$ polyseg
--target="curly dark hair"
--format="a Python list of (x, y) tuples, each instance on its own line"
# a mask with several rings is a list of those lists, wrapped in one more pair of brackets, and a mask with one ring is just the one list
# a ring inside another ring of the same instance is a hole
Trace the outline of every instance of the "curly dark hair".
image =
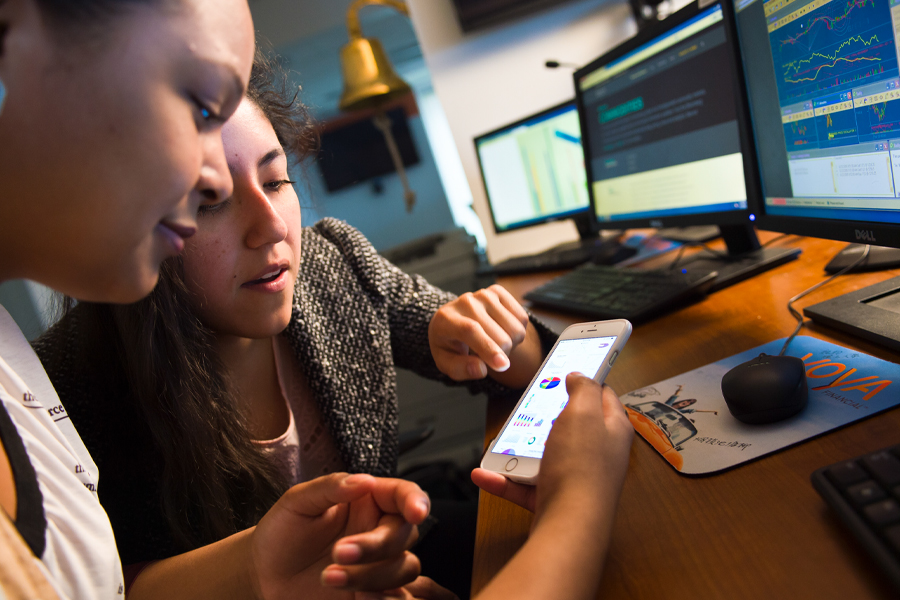
[[(163, 263), (158, 284), (149, 297), (128, 306), (83, 302), (73, 308), (35, 344), (37, 349), (67, 335), (77, 336), (82, 356), (92, 358), (79, 366), (97, 386), (113, 386), (112, 393), (95, 395), (116, 397), (119, 406), (109, 409), (124, 411), (132, 424), (118, 453), (130, 453), (151, 472), (147, 478), (158, 482), (160, 497), (150, 500), (161, 505), (169, 531), (144, 531), (148, 535), (168, 537), (172, 554), (199, 548), (254, 525), (288, 488), (288, 481), (252, 439), (214, 345), (213, 334), (196, 316), (184, 279), (182, 261), (178, 258)], [(301, 162), (317, 150), (318, 139), (307, 109), (299, 100), (299, 88), (289, 93), (288, 79), (270, 58), (257, 50), (247, 95), (271, 122), (281, 144), (295, 161)], [(117, 523), (123, 511), (113, 505), (107, 507), (113, 526), (134, 529), (135, 523)], [(128, 555), (126, 548), (120, 548), (125, 562), (164, 558)], [(47, 361), (44, 365), (50, 377), (68, 367)], [(115, 500), (100, 486), (101, 504)]]
[(273, 59), (261, 50), (257, 48), (246, 96), (257, 105), (272, 125), (280, 143), (285, 150), (295, 161), (300, 162), (315, 155), (319, 148), (319, 135), (308, 109), (299, 99), (300, 88), (296, 88), (291, 93), (291, 87), (287, 73), (278, 67)]

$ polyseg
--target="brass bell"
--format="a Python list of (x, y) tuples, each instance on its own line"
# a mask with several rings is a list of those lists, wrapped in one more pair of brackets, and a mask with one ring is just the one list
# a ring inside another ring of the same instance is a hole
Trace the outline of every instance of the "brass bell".
[(341, 49), (341, 65), (343, 74), (344, 86), (339, 105), (341, 110), (358, 110), (377, 107), (411, 92), (411, 87), (396, 74), (381, 44), (377, 39), (367, 38), (352, 39)]
[(408, 7), (400, 0), (353, 0), (347, 12), (349, 43), (341, 49), (341, 64), (344, 86), (339, 105), (341, 110), (352, 111), (374, 109), (373, 123), (383, 134), (393, 163), (404, 189), (404, 199), (407, 212), (412, 212), (417, 195), (410, 187), (401, 156), (390, 127), (390, 121), (384, 112), (385, 105), (395, 99), (412, 92), (410, 86), (397, 75), (380, 42), (374, 38), (363, 38), (358, 13), (361, 8), (368, 5), (379, 5), (391, 7), (409, 17)]

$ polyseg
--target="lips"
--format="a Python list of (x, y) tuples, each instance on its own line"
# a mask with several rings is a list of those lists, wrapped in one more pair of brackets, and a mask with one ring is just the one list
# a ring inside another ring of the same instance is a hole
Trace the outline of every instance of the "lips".
[(277, 279), (286, 269), (282, 268), (278, 268), (263, 275), (263, 276), (248, 282), (244, 285), (251, 285), (268, 283)]
[(174, 255), (180, 254), (183, 250), (185, 244), (184, 240), (195, 234), (196, 230), (194, 226), (180, 224), (176, 222), (165, 219), (156, 224), (155, 231), (168, 242)]
[(271, 264), (262, 270), (252, 279), (242, 284), (242, 288), (268, 292), (277, 292), (283, 290), (287, 284), (287, 275), (289, 267), (289, 262), (277, 264)]

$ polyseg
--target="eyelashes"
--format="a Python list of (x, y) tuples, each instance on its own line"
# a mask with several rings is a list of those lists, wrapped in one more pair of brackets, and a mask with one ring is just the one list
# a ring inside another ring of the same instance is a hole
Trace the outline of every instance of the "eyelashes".
[[(226, 208), (231, 202), (232, 198), (228, 198), (222, 201), (212, 204), (203, 204), (198, 207), (198, 216), (203, 215), (209, 215), (217, 213)], [(263, 189), (269, 192), (277, 192), (281, 190), (286, 186), (295, 184), (296, 181), (288, 179), (281, 179), (267, 182), (262, 185)]]

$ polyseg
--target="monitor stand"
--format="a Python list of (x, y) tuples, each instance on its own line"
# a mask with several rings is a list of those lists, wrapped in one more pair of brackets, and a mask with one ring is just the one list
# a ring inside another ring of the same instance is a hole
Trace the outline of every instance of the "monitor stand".
[[(847, 273), (854, 273), (881, 270), (900, 266), (900, 249), (875, 246), (870, 246), (869, 254), (863, 262)], [(825, 267), (825, 271), (830, 274), (836, 273), (853, 264), (865, 250), (865, 244), (849, 244), (836, 255)]]
[(708, 225), (704, 226), (674, 227), (657, 229), (656, 236), (673, 241), (685, 243), (703, 243), (714, 239), (720, 237), (720, 229), (715, 225)]
[(721, 256), (714, 256), (705, 251), (698, 252), (679, 266), (684, 273), (696, 273), (698, 277), (704, 272), (717, 271), (718, 275), (710, 290), (712, 292), (726, 287), (787, 262), (796, 258), (802, 251), (798, 248), (761, 248), (753, 225), (723, 225), (719, 227), (728, 251)]

